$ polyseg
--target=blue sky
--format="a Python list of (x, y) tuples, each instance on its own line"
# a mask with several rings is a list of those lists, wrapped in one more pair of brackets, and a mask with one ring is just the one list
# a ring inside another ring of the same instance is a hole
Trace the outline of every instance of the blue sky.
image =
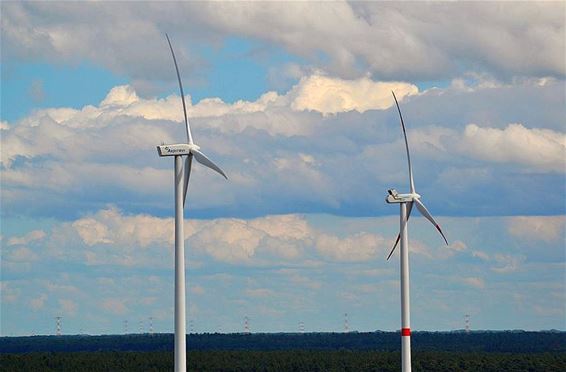
[(121, 333), (126, 319), (134, 330), (151, 316), (157, 332), (173, 331), (173, 212), (172, 163), (157, 156), (154, 145), (183, 140), (182, 110), (174, 69), (164, 34), (170, 34), (182, 74), (195, 141), (228, 173), (228, 182), (202, 167), (193, 167), (186, 218), (188, 314), (197, 331), (242, 331), (244, 315), (251, 319), (251, 331), (295, 331), (302, 320), (307, 331), (340, 331), (347, 311), (352, 330), (399, 329), (398, 255), (384, 261), (398, 230), (397, 208), (384, 203), (387, 188), (408, 189), (404, 145), (390, 92), (395, 89), (407, 124), (417, 190), (448, 236), (448, 248), (420, 215), (411, 219), (412, 327), (417, 330), (463, 329), (464, 314), (470, 314), (474, 329), (565, 329), (566, 136), (563, 122), (566, 116), (563, 3), (455, 4), (335, 3), (2, 3), (1, 114), (1, 335), (53, 334), (55, 316), (63, 316), (63, 333)]

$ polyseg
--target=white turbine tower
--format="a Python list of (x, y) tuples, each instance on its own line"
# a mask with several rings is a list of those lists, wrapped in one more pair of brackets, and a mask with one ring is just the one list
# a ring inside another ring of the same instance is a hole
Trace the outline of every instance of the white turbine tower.
[(396, 203), (400, 204), (400, 232), (392, 249), (387, 258), (388, 261), (400, 240), (400, 274), (401, 296), (401, 315), (402, 325), (401, 329), (402, 345), (402, 372), (411, 372), (410, 313), (409, 276), (409, 263), (408, 240), (407, 224), (414, 204), (423, 216), (429, 220), (436, 228), (446, 243), (448, 244), (447, 240), (439, 226), (420, 200), (421, 196), (416, 192), (414, 184), (409, 148), (407, 139), (406, 130), (398, 103), (394, 92), (392, 92), (396, 104), (400, 119), (405, 142), (408, 162), (410, 193), (404, 194), (400, 194), (394, 189), (388, 190), (389, 194), (386, 199), (386, 203)]
[[(181, 95), (188, 143), (165, 145), (157, 146), (159, 156), (174, 156), (175, 171), (174, 175), (175, 183), (175, 343), (174, 351), (175, 357), (175, 372), (186, 372), (186, 333), (185, 270), (184, 237), (183, 229), (184, 209), (193, 157), (201, 164), (214, 170), (227, 179), (223, 171), (200, 151), (200, 147), (194, 144), (187, 116), (184, 94), (178, 67), (174, 52), (167, 34), (165, 34), (173, 57)], [(182, 156), (187, 156), (183, 167)]]

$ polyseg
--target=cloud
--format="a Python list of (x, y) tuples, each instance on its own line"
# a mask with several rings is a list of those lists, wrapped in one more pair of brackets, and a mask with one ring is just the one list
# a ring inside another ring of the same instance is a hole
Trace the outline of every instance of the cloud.
[(78, 308), (78, 306), (76, 302), (70, 299), (59, 299), (59, 305), (63, 314), (73, 316), (75, 316), (77, 312)]
[(490, 268), (495, 272), (502, 274), (506, 274), (514, 272), (518, 270), (523, 261), (525, 261), (525, 256), (518, 256), (507, 254), (495, 254), (494, 259), (498, 266)]
[(0, 281), (0, 287), (2, 299), (2, 302), (7, 304), (10, 303), (15, 303), (19, 298), (21, 291), (19, 288), (13, 286), (12, 284), (5, 281)]
[(374, 234), (364, 233), (359, 233), (349, 237), (341, 238), (324, 234), (319, 235), (316, 241), (316, 247), (318, 252), (323, 256), (332, 260), (341, 261), (364, 261), (372, 259), (380, 252), (384, 252), (385, 248), (384, 239), (380, 236)]
[(291, 94), (297, 95), (290, 106), (296, 110), (315, 110), (324, 114), (343, 112), (354, 110), (362, 112), (372, 109), (386, 109), (395, 104), (390, 91), (395, 91), (397, 97), (400, 101), (406, 96), (418, 93), (418, 89), (415, 85), (399, 82), (375, 82), (368, 78), (363, 78), (355, 80), (346, 80), (319, 75), (313, 75), (304, 78), (295, 86)]
[(459, 146), (462, 153), (484, 160), (505, 163), (516, 163), (536, 168), (562, 173), (566, 171), (566, 134), (547, 129), (527, 128), (521, 124), (509, 124), (505, 129), (489, 128), (483, 128), (475, 124), (470, 124), (465, 127), (464, 137)]
[(45, 294), (41, 294), (40, 296), (36, 298), (32, 298), (30, 301), (30, 307), (35, 311), (41, 310), (45, 305), (45, 303), (48, 298), (49, 297)]
[[(172, 218), (158, 218), (153, 216), (142, 214), (131, 216), (125, 215), (115, 207), (110, 207), (96, 213), (91, 217), (85, 217), (73, 222), (71, 226), (77, 231), (84, 243), (90, 246), (97, 244), (107, 244), (114, 243), (115, 245), (130, 246), (134, 246), (144, 248), (154, 244), (160, 245), (165, 244), (172, 244), (174, 241), (174, 226)], [(189, 236), (195, 229), (195, 222), (185, 224), (185, 236)]]
[(23, 236), (10, 238), (7, 243), (9, 245), (23, 245), (28, 244), (31, 242), (43, 239), (46, 235), (44, 231), (42, 230), (34, 230), (30, 232)]
[(548, 242), (564, 241), (564, 236), (566, 224), (566, 216), (518, 216), (509, 218), (507, 225), (507, 230), (511, 235), (521, 239), (525, 239), (537, 241), (538, 240)]
[(174, 79), (162, 69), (170, 64), (163, 33), (173, 33), (182, 70), (190, 72), (206, 69), (206, 63), (198, 58), (198, 49), (183, 40), (217, 46), (228, 37), (251, 39), (262, 45), (277, 46), (315, 66), (345, 78), (369, 72), (388, 79), (411, 78), (416, 80), (449, 78), (464, 71), (487, 71), (503, 76), (565, 76), (563, 3), (508, 2), (501, 4), (451, 3), (424, 4), (340, 2), (294, 2), (290, 4), (271, 2), (266, 4), (237, 2), (189, 3), (146, 3), (134, 11), (130, 3), (74, 4), (8, 3), (3, 6), (2, 23), (4, 55), (11, 59), (36, 60), (67, 63), (85, 60), (139, 80)]
[(7, 254), (7, 259), (11, 262), (15, 262), (26, 263), (39, 260), (38, 259), (38, 255), (36, 254), (31, 250), (27, 247), (19, 247), (11, 251), (8, 256)]
[(128, 312), (129, 311), (125, 304), (125, 302), (123, 299), (113, 298), (105, 298), (104, 300), (103, 298), (100, 306), (105, 310), (111, 313), (118, 315), (122, 315)]
[(472, 254), (473, 257), (476, 257), (484, 261), (488, 261), (490, 259), (488, 254), (482, 251), (473, 251)]
[(483, 279), (478, 277), (466, 277), (461, 279), (463, 283), (471, 287), (475, 288), (482, 289), (485, 287), (485, 283)]
[[(223, 104), (223, 110), (191, 104), (189, 113), (195, 138), (206, 154), (228, 172), (229, 182), (195, 163), (189, 193), (191, 217), (254, 217), (269, 214), (308, 213), (328, 213), (342, 215), (363, 215), (391, 213), (375, 195), (375, 191), (406, 185), (404, 148), (395, 108), (340, 112), (330, 115), (310, 110), (295, 110), (291, 107), (300, 90), (320, 78), (311, 75), (284, 94), (269, 92), (257, 101)], [(112, 203), (129, 212), (163, 215), (170, 212), (171, 188), (164, 186), (172, 176), (171, 163), (156, 156), (155, 145), (164, 142), (177, 142), (185, 137), (179, 96), (160, 98), (140, 98), (131, 87), (115, 87), (103, 104), (75, 109), (65, 108), (38, 110), (2, 131), (2, 201), (4, 214), (24, 210), (30, 215), (57, 216), (72, 220)], [(440, 199), (430, 198), (429, 208), (441, 214), (537, 214), (559, 213), (560, 200), (553, 206), (544, 206), (523, 194), (527, 188), (563, 186), (559, 166), (564, 134), (559, 124), (565, 111), (541, 98), (558, 95), (561, 82), (550, 82), (544, 85), (522, 83), (513, 87), (480, 88), (471, 92), (460, 92), (450, 88), (425, 91), (402, 101), (401, 106), (407, 125), (417, 182), (423, 194), (430, 188), (439, 194), (454, 196), (453, 203), (440, 203)], [(519, 113), (527, 118), (524, 124), (510, 124), (517, 103), (530, 101), (529, 108), (541, 114), (529, 119), (530, 111)], [(326, 82), (351, 88), (362, 80), (346, 80), (325, 75)], [(90, 233), (101, 239), (116, 239), (94, 230), (83, 229), (83, 237)], [(498, 198), (480, 191), (486, 189), (498, 189)], [(468, 198), (455, 198), (460, 192), (467, 192)], [(553, 129), (531, 128), (539, 123)], [(531, 136), (541, 145), (529, 146)], [(533, 171), (542, 175), (534, 180)], [(370, 86), (386, 83), (374, 81)]]
[(252, 220), (230, 219), (218, 219), (207, 223), (189, 239), (189, 243), (197, 250), (205, 252), (218, 260), (231, 263), (250, 263), (256, 260), (264, 260), (270, 257), (288, 260), (294, 260), (300, 257), (305, 247), (311, 239), (311, 229), (302, 217), (295, 215), (285, 215), (281, 216), (269, 216)]

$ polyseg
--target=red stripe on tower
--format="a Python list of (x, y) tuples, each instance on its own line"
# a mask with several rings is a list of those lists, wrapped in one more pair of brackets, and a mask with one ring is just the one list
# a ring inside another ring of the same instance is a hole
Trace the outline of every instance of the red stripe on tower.
[(404, 336), (409, 336), (411, 335), (411, 331), (410, 328), (402, 328), (401, 331), (401, 335)]

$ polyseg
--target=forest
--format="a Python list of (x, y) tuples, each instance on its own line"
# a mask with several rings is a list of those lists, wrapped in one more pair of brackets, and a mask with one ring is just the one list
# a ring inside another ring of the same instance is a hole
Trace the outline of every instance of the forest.
[[(398, 371), (400, 367), (400, 338), (397, 332), (379, 332), (353, 333), (331, 333), (233, 334), (188, 334), (188, 369), (192, 371)], [(134, 334), (107, 336), (56, 336), (0, 337), (0, 371), (167, 371), (173, 369), (173, 334)], [(414, 332), (413, 337), (413, 370), (418, 371), (551, 371), (566, 370), (566, 332), (531, 332), (515, 331), (508, 332)]]

